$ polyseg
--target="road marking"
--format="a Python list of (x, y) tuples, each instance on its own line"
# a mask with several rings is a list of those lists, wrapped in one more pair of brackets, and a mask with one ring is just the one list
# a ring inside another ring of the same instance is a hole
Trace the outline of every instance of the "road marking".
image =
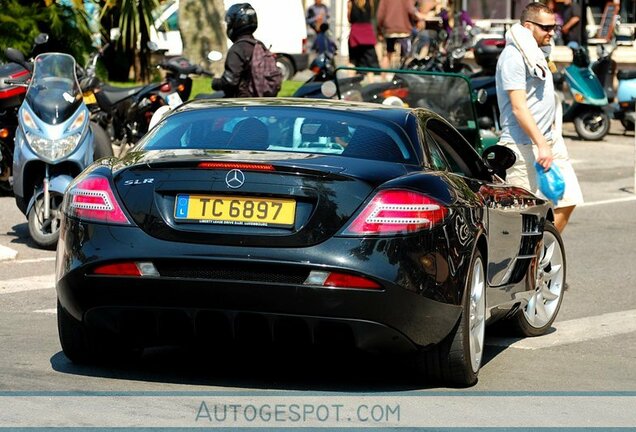
[(48, 309), (44, 309), (36, 310), (33, 312), (37, 313), (50, 314), (55, 314), (57, 313), (57, 309), (55, 308), (52, 308)]
[(584, 203), (577, 206), (578, 207), (585, 207), (602, 205), (627, 202), (636, 201), (636, 196), (631, 197), (620, 198), (605, 200), (589, 202), (584, 202)]
[(532, 350), (582, 342), (629, 333), (636, 332), (636, 309), (617, 312), (553, 323), (554, 331), (546, 335), (532, 338), (519, 339), (515, 338), (490, 338), (486, 341), (486, 345), (507, 347)]
[(16, 257), (18, 253), (16, 250), (0, 245), (0, 261), (9, 260), (14, 260)]
[(24, 264), (31, 263), (44, 262), (55, 261), (56, 257), (44, 257), (40, 258), (26, 259), (20, 260), (16, 260), (11, 264)]
[(55, 285), (55, 274), (49, 274), (47, 275), (33, 276), (29, 277), (13, 279), (2, 281), (0, 281), (0, 295), (27, 291), (47, 289), (53, 289)]

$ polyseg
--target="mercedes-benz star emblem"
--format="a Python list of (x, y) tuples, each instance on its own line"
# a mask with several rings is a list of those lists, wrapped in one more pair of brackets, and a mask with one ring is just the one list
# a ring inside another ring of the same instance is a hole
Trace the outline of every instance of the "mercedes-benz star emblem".
[(245, 180), (245, 176), (243, 172), (237, 169), (233, 169), (226, 174), (225, 180), (228, 187), (233, 189), (240, 188), (244, 184)]

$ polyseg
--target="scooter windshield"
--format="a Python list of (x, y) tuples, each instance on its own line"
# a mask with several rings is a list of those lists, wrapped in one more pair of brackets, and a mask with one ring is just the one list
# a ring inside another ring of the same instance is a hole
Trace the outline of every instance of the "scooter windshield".
[(67, 54), (57, 53), (47, 53), (38, 55), (35, 59), (32, 79), (26, 95), (26, 101), (33, 111), (35, 115), (43, 121), (50, 124), (59, 124), (70, 118), (82, 102), (82, 96), (75, 72), (75, 61), (73, 57)]

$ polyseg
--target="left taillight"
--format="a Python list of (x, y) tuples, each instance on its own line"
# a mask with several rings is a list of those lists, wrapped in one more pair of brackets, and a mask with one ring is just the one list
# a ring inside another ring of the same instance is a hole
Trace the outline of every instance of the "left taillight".
[(443, 221), (449, 213), (448, 208), (439, 202), (428, 196), (414, 191), (397, 189), (379, 191), (366, 206), (344, 230), (342, 235), (385, 235), (406, 234), (429, 229)]
[(70, 188), (67, 193), (67, 202), (65, 208), (66, 213), (70, 216), (85, 220), (114, 224), (130, 225), (130, 221), (122, 209), (118, 202), (108, 179), (105, 177), (97, 175), (91, 175), (79, 181)]

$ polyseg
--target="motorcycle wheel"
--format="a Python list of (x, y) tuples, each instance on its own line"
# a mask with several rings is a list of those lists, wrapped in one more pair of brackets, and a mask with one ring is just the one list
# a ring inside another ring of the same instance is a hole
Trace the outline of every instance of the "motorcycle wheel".
[(634, 131), (635, 129), (635, 124), (632, 122), (626, 119), (621, 119), (620, 121), (622, 125), (625, 129), (627, 131)]
[(91, 128), (93, 132), (94, 139), (93, 143), (94, 151), (94, 155), (93, 159), (97, 160), (101, 158), (113, 156), (113, 151), (110, 138), (106, 132), (99, 124), (92, 122), (91, 124)]
[(1, 145), (1, 151), (0, 172), (0, 196), (12, 195), (13, 191), (12, 189), (12, 185), (10, 180), (12, 175), (12, 167), (13, 155), (10, 149), (5, 146), (6, 145)]
[(44, 195), (41, 195), (36, 201), (28, 213), (28, 224), (29, 234), (38, 247), (51, 250), (56, 247), (59, 236), (59, 229), (60, 229), (63, 195), (55, 192), (50, 192), (50, 215), (48, 219), (44, 220)]
[(574, 118), (574, 124), (576, 132), (582, 139), (586, 140), (597, 141), (603, 139), (607, 134), (609, 132), (610, 122), (609, 116), (604, 112), (600, 110), (589, 110), (591, 111), (582, 112)]

